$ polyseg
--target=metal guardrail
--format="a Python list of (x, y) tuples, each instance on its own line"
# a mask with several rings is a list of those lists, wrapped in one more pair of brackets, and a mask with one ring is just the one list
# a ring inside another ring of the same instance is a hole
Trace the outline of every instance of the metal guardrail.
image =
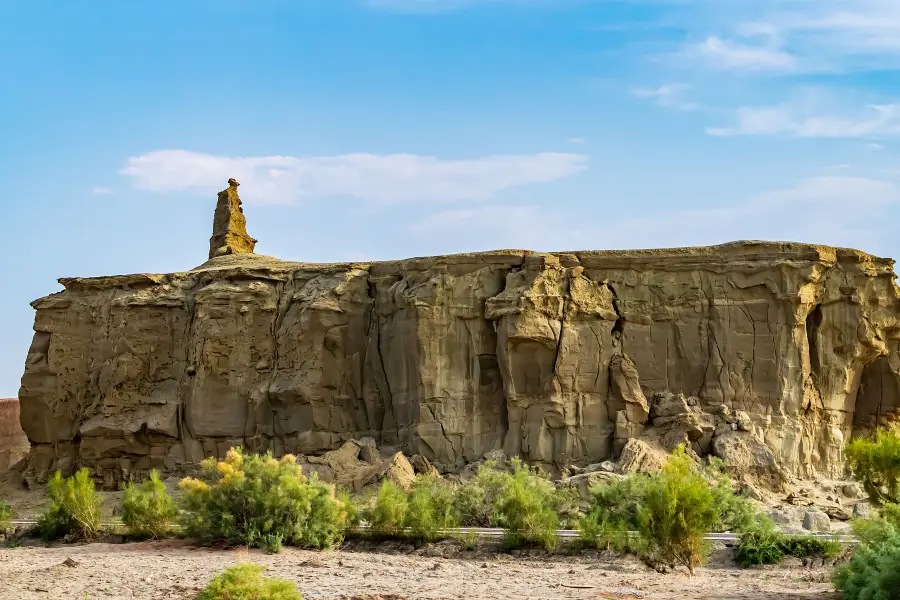
[[(497, 538), (505, 536), (506, 530), (501, 528), (465, 527), (441, 530), (441, 533), (450, 536), (464, 536), (473, 534), (477, 537), (490, 538)], [(839, 535), (823, 533), (811, 533), (802, 535), (819, 539), (835, 541), (845, 544), (855, 544), (858, 540), (853, 535)], [(732, 533), (708, 533), (703, 538), (708, 541), (735, 542), (740, 541), (740, 534)], [(560, 538), (580, 538), (579, 530), (559, 529), (555, 534)], [(14, 525), (35, 525), (38, 521), (31, 519), (15, 519), (10, 522)], [(101, 524), (106, 527), (121, 527), (125, 525), (120, 521), (109, 521)], [(370, 527), (366, 525), (360, 525), (357, 529), (361, 531), (369, 531)], [(637, 536), (637, 532), (628, 532), (632, 536)]]

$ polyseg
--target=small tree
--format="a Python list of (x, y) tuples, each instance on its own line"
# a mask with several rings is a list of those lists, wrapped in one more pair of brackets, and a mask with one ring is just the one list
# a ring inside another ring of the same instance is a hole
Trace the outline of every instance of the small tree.
[(65, 537), (83, 539), (95, 537), (101, 532), (101, 499), (96, 493), (94, 482), (87, 469), (81, 469), (73, 477), (63, 478), (59, 471), (55, 472), (48, 485), (49, 506), (38, 522), (37, 531), (46, 541)]
[(123, 495), (123, 520), (131, 535), (136, 537), (157, 539), (170, 535), (177, 513), (174, 501), (167, 491), (156, 470), (152, 470), (149, 479), (136, 486), (130, 482), (126, 485)]
[(849, 563), (837, 566), (832, 576), (833, 582), (845, 600), (892, 600), (900, 597), (900, 505), (886, 505), (880, 517), (855, 521), (853, 525), (854, 532), (860, 542)]
[(660, 474), (649, 480), (642, 505), (638, 509), (638, 531), (648, 543), (652, 558), (666, 563), (684, 565), (693, 575), (695, 567), (701, 564), (706, 551), (704, 536), (718, 519), (718, 515), (708, 481), (698, 472), (695, 465), (682, 446), (675, 450)]
[(871, 501), (878, 504), (900, 503), (900, 425), (895, 424), (889, 427), (877, 429), (873, 436), (856, 438), (847, 443), (846, 454), (848, 463), (854, 474), (862, 483)]

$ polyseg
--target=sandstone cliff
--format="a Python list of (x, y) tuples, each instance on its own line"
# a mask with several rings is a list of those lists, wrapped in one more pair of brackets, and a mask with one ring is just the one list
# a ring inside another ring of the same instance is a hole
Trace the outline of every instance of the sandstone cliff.
[(548, 466), (595, 463), (622, 450), (629, 438), (642, 437), (669, 448), (685, 440), (700, 454), (750, 453), (757, 467), (805, 477), (842, 475), (842, 444), (854, 431), (890, 414), (900, 403), (900, 299), (891, 262), (853, 250), (789, 243), (742, 242), (712, 247), (638, 251), (595, 251), (546, 254), (506, 251), (369, 263), (303, 264), (246, 254), (222, 255), (187, 273), (59, 280), (66, 290), (36, 301), (35, 333), (20, 391), (22, 425), (32, 443), (28, 473), (39, 478), (50, 469), (87, 465), (112, 482), (156, 468), (172, 470), (238, 443), (253, 449), (306, 454), (336, 448), (346, 439), (367, 437), (430, 459), (440, 469), (453, 470), (498, 448)]
[(20, 425), (19, 403), (17, 398), (0, 399), (0, 473), (17, 463), (29, 453), (29, 442)]

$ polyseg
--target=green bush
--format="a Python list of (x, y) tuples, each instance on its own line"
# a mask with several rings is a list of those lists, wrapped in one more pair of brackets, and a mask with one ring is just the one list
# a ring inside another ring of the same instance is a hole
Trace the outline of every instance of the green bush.
[(195, 600), (303, 600), (293, 583), (282, 579), (266, 578), (261, 575), (265, 569), (263, 566), (251, 564), (241, 564), (227, 569), (221, 574), (212, 579), (205, 589), (201, 591)]
[(477, 479), (458, 486), (453, 491), (453, 510), (461, 526), (474, 527), (492, 527), (492, 505), (487, 499), (487, 492), (484, 486)]
[(58, 470), (48, 482), (49, 508), (40, 518), (36, 527), (37, 533), (47, 541), (63, 538), (74, 539), (88, 539), (97, 536), (101, 530), (101, 499), (96, 493), (94, 482), (87, 469), (81, 469), (73, 477), (63, 478)]
[(645, 547), (641, 539), (629, 535), (629, 531), (636, 531), (639, 527), (638, 512), (646, 492), (649, 476), (636, 474), (620, 479), (612, 480), (594, 487), (590, 490), (592, 498), (589, 511), (578, 520), (578, 529), (583, 542), (598, 549), (612, 548), (620, 552), (642, 553)]
[(649, 479), (643, 500), (638, 510), (638, 532), (648, 545), (648, 557), (656, 562), (684, 565), (693, 574), (695, 567), (702, 563), (707, 547), (703, 538), (719, 518), (708, 481), (698, 472), (692, 460), (681, 446), (675, 450), (660, 474)]
[(878, 429), (873, 436), (855, 438), (849, 442), (845, 451), (848, 464), (856, 477), (861, 481), (871, 501), (878, 504), (900, 503), (900, 424), (886, 428)]
[(533, 469), (518, 460), (512, 459), (512, 473), (500, 473), (496, 480), (496, 489), (489, 494), (493, 500), (493, 512), (496, 525), (505, 529), (504, 544), (507, 549), (515, 548), (526, 545), (535, 545), (550, 549), (555, 547), (558, 541), (555, 531), (559, 526), (558, 510), (563, 499), (547, 475), (538, 469)]
[(423, 542), (433, 541), (441, 537), (440, 530), (458, 527), (459, 523), (454, 504), (454, 490), (440, 478), (429, 475), (418, 475), (408, 491), (387, 480), (383, 481), (370, 508), (366, 512), (366, 519), (369, 523), (373, 534), (382, 537), (404, 537)]
[(818, 557), (824, 559), (830, 559), (839, 556), (843, 551), (843, 547), (839, 541), (819, 538), (814, 536), (788, 535), (781, 533), (767, 517), (763, 516), (758, 519), (756, 523), (742, 534), (735, 559), (738, 564), (745, 568), (758, 565), (777, 564), (786, 556), (792, 556), (798, 558), (807, 558)]
[(445, 482), (437, 477), (424, 475), (418, 475), (413, 483), (407, 497), (407, 509), (404, 522), (409, 536), (419, 541), (433, 541), (439, 538), (441, 529), (448, 529), (457, 527), (459, 522), (454, 510), (452, 490)]
[(785, 536), (775, 528), (770, 520), (765, 519), (744, 531), (741, 536), (735, 560), (741, 566), (746, 568), (751, 566), (777, 564), (784, 558), (785, 550), (783, 542)]
[(0, 500), (0, 533), (2, 533), (9, 529), (11, 525), (12, 516), (13, 516), (11, 508), (7, 502)]
[(900, 598), (900, 508), (896, 505), (886, 505), (881, 516), (871, 519), (855, 521), (853, 525), (854, 531), (860, 542), (849, 563), (837, 567), (833, 573), (833, 582), (845, 600), (892, 600)]
[(186, 478), (178, 484), (183, 491), (179, 519), (186, 535), (206, 544), (217, 543), (274, 549), (282, 542), (291, 545), (320, 548), (333, 546), (342, 540), (348, 517), (348, 507), (336, 497), (333, 487), (304, 476), (294, 456), (287, 455), (279, 460), (270, 455), (243, 454), (240, 448), (230, 449), (223, 462), (210, 458), (201, 463), (202, 472), (199, 478)]
[(167, 491), (156, 470), (151, 470), (150, 478), (142, 482), (137, 486), (130, 482), (124, 487), (122, 506), (123, 521), (127, 528), (130, 535), (140, 538), (158, 539), (168, 536), (171, 532), (177, 513), (174, 500)]
[(714, 457), (703, 471), (713, 481), (711, 491), (713, 495), (713, 501), (719, 513), (718, 518), (711, 528), (711, 532), (729, 532), (738, 533), (756, 528), (759, 517), (759, 510), (752, 500), (734, 492), (732, 482), (723, 469), (721, 460)]
[(403, 536), (403, 530), (408, 510), (408, 501), (407, 492), (389, 480), (385, 479), (379, 488), (372, 505), (366, 512), (366, 519), (374, 535), (389, 537), (396, 536)]

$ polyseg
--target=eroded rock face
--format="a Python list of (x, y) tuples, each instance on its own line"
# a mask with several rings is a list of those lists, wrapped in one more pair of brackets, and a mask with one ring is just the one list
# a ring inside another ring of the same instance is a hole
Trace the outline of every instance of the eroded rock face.
[(798, 244), (742, 242), (713, 247), (642, 251), (598, 251), (549, 254), (509, 251), (384, 262), (320, 265), (288, 262), (247, 254), (222, 255), (187, 273), (60, 280), (66, 290), (36, 301), (35, 333), (20, 391), (23, 426), (33, 445), (28, 465), (32, 477), (85, 464), (113, 482), (154, 469), (173, 470), (239, 443), (248, 449), (308, 454), (335, 449), (350, 439), (374, 438), (378, 444), (421, 455), (442, 471), (453, 471), (498, 449), (550, 467), (597, 463), (620, 452), (630, 439), (641, 438), (663, 449), (685, 441), (694, 452), (740, 455), (731, 439), (769, 461), (761, 443), (787, 474), (803, 477), (843, 475), (842, 444), (858, 429), (885, 418), (900, 404), (900, 295), (894, 283), (893, 262), (852, 250)]
[(217, 203), (214, 215), (213, 234), (210, 240), (210, 247), (209, 258), (233, 254), (249, 254), (253, 253), (257, 241), (248, 235), (246, 228), (246, 219), (243, 213), (242, 204), (237, 191), (239, 183), (233, 178), (228, 180), (229, 187), (218, 194)]
[(19, 401), (15, 398), (0, 399), (0, 472), (4, 471), (17, 463), (28, 454), (30, 446), (28, 439), (20, 427), (19, 412)]

